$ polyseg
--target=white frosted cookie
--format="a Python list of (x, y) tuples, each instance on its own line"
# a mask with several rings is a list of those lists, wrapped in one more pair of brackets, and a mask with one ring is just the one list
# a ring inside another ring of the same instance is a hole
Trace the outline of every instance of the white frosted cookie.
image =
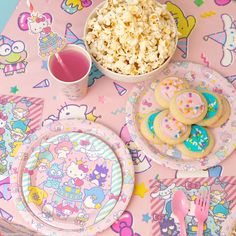
[(204, 127), (197, 125), (192, 125), (191, 132), (189, 138), (187, 139), (182, 143), (177, 145), (177, 148), (185, 155), (189, 157), (196, 158), (201, 158), (207, 156), (213, 149), (215, 144), (214, 137), (211, 132), (211, 131), (207, 129)]
[(145, 117), (142, 121), (141, 123), (140, 130), (143, 136), (148, 140), (153, 143), (157, 144), (161, 144), (162, 142), (156, 135), (154, 129), (154, 121), (156, 117), (160, 114), (160, 111), (155, 111), (157, 112), (152, 112), (148, 114)]
[(198, 122), (202, 120), (205, 116), (207, 112), (207, 102), (203, 95), (199, 92), (197, 90), (191, 89), (186, 89), (188, 90), (183, 90), (178, 92), (171, 100), (170, 105), (170, 111), (175, 118), (179, 121), (185, 124), (193, 124)]
[(154, 123), (154, 129), (157, 136), (165, 143), (172, 145), (176, 144), (181, 143), (188, 138), (189, 135), (191, 130), (191, 127), (180, 122), (175, 119), (168, 110), (164, 110), (155, 118)]
[(183, 79), (177, 77), (171, 76), (173, 77), (168, 77), (159, 82), (155, 90), (155, 98), (158, 104), (165, 108), (169, 108), (171, 98), (179, 91), (184, 89), (188, 89), (189, 87), (189, 85), (187, 81)]
[(215, 92), (207, 91), (202, 91), (202, 95), (204, 96), (207, 101), (207, 113), (203, 120), (197, 123), (198, 125), (205, 126), (210, 126), (219, 120), (222, 115), (223, 107), (222, 101), (219, 95), (214, 93)]

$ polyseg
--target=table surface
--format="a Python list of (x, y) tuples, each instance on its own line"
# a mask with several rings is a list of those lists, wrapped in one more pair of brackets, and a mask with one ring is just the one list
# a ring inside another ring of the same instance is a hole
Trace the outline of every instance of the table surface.
[[(37, 37), (19, 29), (17, 22), (18, 16), (23, 12), (28, 11), (25, 1), (20, 1), (16, 9), (6, 24), (1, 34), (15, 41), (20, 40), (24, 42), (27, 53), (27, 63), (25, 74), (15, 74), (11, 76), (6, 76), (0, 69), (0, 86), (2, 94), (37, 97), (43, 98), (45, 102), (43, 116), (43, 125), (49, 121), (58, 120), (62, 111), (66, 109), (70, 112), (70, 116), (81, 117), (86, 119), (91, 118), (105, 125), (113, 130), (124, 138), (126, 143), (132, 145), (132, 141), (127, 135), (127, 129), (125, 121), (125, 106), (130, 92), (134, 85), (123, 83), (117, 83), (104, 76), (95, 73), (90, 79), (90, 86), (88, 95), (81, 101), (76, 103), (66, 100), (61, 93), (57, 83), (51, 79), (46, 66), (46, 60), (38, 57)], [(236, 64), (234, 57), (236, 57), (236, 1), (224, 0), (187, 0), (183, 1), (177, 0), (171, 0), (169, 3), (171, 10), (177, 14), (178, 23), (180, 28), (182, 25), (182, 33), (174, 59), (184, 61), (190, 61), (206, 65), (218, 71), (231, 82), (236, 85), (236, 72), (235, 68)], [(137, 158), (135, 167), (136, 173), (136, 179), (134, 195), (127, 210), (133, 215), (134, 222), (133, 227), (134, 231), (142, 235), (151, 235), (151, 215), (149, 207), (149, 179), (154, 179), (158, 174), (160, 178), (191, 177), (205, 177), (230, 176), (235, 175), (235, 163), (236, 151), (220, 165), (204, 171), (192, 172), (185, 172), (172, 170), (156, 164), (147, 157), (136, 146), (136, 150), (141, 154)], [(32, 1), (35, 8), (40, 12), (49, 12), (53, 17), (53, 30), (59, 34), (66, 37), (68, 41), (76, 43), (81, 43), (83, 29), (86, 19), (92, 8), (102, 2), (98, 0), (93, 0), (91, 6), (80, 10), (68, 7), (65, 3), (70, 2), (76, 4), (81, 1), (75, 0), (62, 0), (58, 1), (48, 0), (42, 0), (40, 1)], [(17, 1), (6, 1), (0, 2), (0, 32), (12, 11), (13, 6)], [(12, 205), (11, 200), (6, 204), (5, 200), (0, 199), (0, 207), (14, 216), (12, 220), (18, 223), (22, 223), (21, 216), (9, 206)], [(223, 21), (222, 14), (228, 14), (235, 39), (231, 44), (231, 49), (227, 49), (227, 35), (229, 30)], [(118, 235), (109, 229), (100, 235)], [(125, 92), (120, 95), (117, 89), (117, 85), (121, 86)], [(86, 106), (86, 112), (81, 114), (79, 106)], [(66, 7), (73, 10), (70, 14), (65, 11)], [(140, 209), (139, 206), (147, 206)], [(1, 11), (5, 12), (3, 17)], [(43, 86), (35, 86), (39, 84)]]

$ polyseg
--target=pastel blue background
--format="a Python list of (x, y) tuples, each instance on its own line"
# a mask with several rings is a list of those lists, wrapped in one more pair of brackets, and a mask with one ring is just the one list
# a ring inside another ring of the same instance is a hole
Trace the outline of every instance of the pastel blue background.
[(15, 9), (19, 1), (20, 0), (0, 0), (0, 35), (3, 30), (7, 22), (11, 16)]

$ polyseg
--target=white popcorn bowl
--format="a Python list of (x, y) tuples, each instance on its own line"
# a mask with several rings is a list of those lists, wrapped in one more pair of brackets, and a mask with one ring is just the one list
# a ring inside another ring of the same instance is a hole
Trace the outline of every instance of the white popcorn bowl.
[[(122, 82), (131, 83), (136, 83), (153, 79), (155, 79), (157, 76), (159, 74), (166, 68), (173, 56), (175, 52), (177, 47), (178, 38), (178, 34), (177, 25), (176, 28), (176, 33), (175, 46), (173, 51), (163, 64), (159, 67), (152, 71), (144, 74), (138, 75), (127, 75), (119, 73), (114, 72), (108, 69), (103, 66), (95, 59), (90, 51), (89, 45), (88, 45), (86, 41), (86, 37), (88, 30), (88, 21), (92, 18), (97, 15), (97, 10), (102, 7), (105, 3), (106, 2), (102, 2), (95, 8), (93, 10), (88, 17), (85, 24), (84, 31), (84, 41), (86, 48), (88, 51), (93, 61), (96, 65), (99, 70), (106, 76), (114, 80)], [(176, 25), (175, 21), (170, 12), (170, 18), (174, 24), (175, 25)]]

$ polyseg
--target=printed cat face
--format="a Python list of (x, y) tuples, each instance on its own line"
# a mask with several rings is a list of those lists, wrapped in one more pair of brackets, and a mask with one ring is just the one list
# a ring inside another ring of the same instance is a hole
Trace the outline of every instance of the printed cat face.
[(87, 175), (83, 170), (79, 169), (79, 167), (76, 163), (72, 162), (71, 162), (70, 166), (67, 169), (67, 175), (71, 178), (76, 179), (74, 178), (84, 179)]

